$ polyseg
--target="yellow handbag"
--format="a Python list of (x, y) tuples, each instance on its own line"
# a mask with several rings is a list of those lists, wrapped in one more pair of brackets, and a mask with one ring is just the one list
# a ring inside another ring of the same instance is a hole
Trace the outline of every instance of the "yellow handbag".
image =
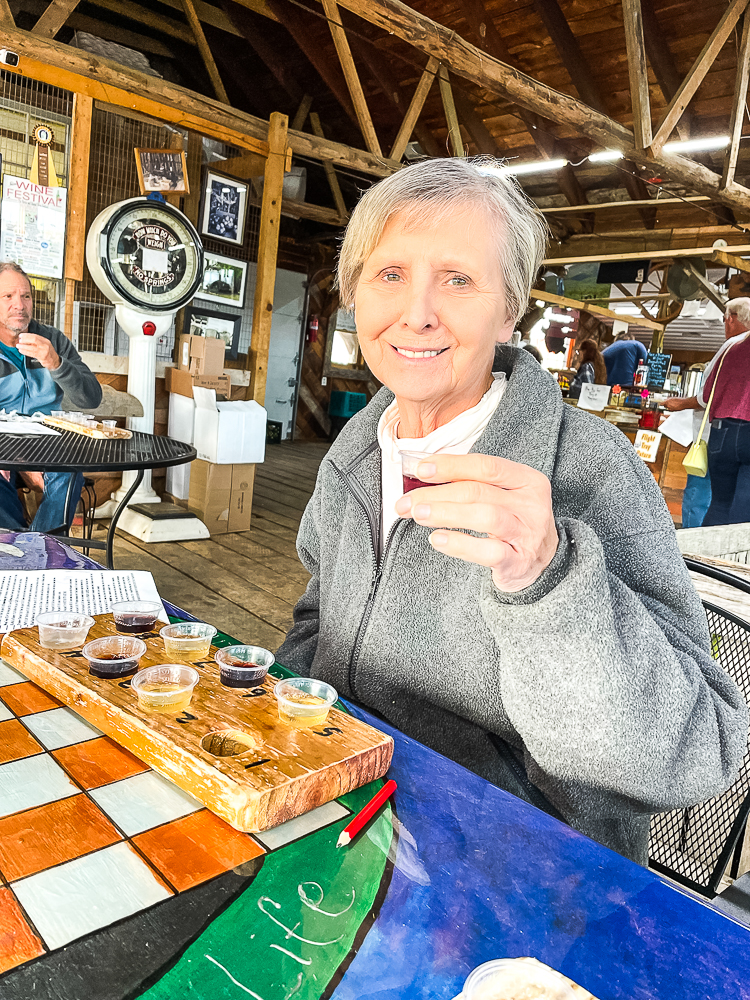
[(711, 405), (723, 362), (730, 349), (729, 347), (722, 356), (700, 427), (697, 440), (693, 442), (684, 459), (682, 464), (688, 474), (704, 479), (708, 471), (708, 459), (707, 444), (703, 437), (704, 428), (709, 415)]

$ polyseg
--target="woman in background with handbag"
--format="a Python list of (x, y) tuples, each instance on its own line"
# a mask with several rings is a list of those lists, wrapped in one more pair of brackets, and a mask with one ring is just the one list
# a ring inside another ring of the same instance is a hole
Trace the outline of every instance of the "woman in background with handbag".
[[(750, 522), (750, 339), (745, 322), (736, 332), (742, 335), (731, 340), (723, 351), (718, 364), (708, 377), (701, 391), (704, 400), (708, 395), (707, 415), (711, 422), (711, 432), (707, 449), (707, 461), (712, 487), (712, 502), (704, 519), (703, 526)], [(732, 355), (731, 365), (723, 365), (730, 351)], [(736, 316), (737, 325), (741, 322)]]

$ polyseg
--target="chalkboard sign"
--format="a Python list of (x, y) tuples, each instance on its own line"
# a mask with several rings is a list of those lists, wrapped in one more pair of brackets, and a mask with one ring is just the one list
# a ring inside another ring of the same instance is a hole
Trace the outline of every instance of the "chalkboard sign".
[(647, 386), (651, 389), (661, 390), (670, 371), (671, 355), (660, 353), (654, 353), (648, 352), (646, 362), (649, 367), (649, 372)]

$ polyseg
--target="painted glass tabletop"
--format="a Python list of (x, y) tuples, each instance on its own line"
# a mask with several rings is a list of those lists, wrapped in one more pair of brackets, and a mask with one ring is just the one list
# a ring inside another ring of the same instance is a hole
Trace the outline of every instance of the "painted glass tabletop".
[(357, 709), (351, 711), (394, 736), (396, 747), (390, 776), (399, 783), (395, 798), (347, 850), (334, 847), (340, 831), (381, 783), (362, 788), (273, 831), (257, 835), (237, 834), (190, 798), (5, 666), (0, 674), (0, 964), (2, 1000), (127, 1000), (138, 996), (154, 1000), (320, 1000), (452, 1000), (473, 967), (496, 957), (533, 956), (562, 972), (601, 1000), (750, 1000), (750, 930), (673, 885), (595, 843)]

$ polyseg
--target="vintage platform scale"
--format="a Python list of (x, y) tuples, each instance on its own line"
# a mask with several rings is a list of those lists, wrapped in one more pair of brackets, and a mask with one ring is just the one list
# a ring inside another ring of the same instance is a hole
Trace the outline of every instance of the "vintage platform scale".
[[(384, 775), (391, 763), (393, 739), (345, 713), (332, 708), (324, 724), (299, 730), (280, 722), (273, 686), (278, 678), (271, 676), (251, 689), (231, 689), (220, 684), (219, 670), (213, 658), (194, 664), (201, 675), (188, 710), (177, 715), (153, 714), (141, 710), (128, 679), (100, 679), (88, 673), (88, 664), (80, 652), (60, 653), (40, 647), (36, 627), (13, 631), (4, 637), (0, 653), (8, 663), (154, 769), (199, 800), (237, 830), (254, 833), (274, 827)], [(143, 637), (147, 647), (139, 668), (164, 662), (164, 648), (157, 632)], [(87, 639), (117, 634), (111, 614), (97, 616)]]
[[(156, 366), (156, 338), (170, 330), (177, 311), (192, 300), (202, 281), (204, 257), (199, 235), (187, 217), (168, 203), (148, 197), (139, 197), (112, 204), (96, 217), (89, 230), (86, 246), (87, 266), (97, 286), (114, 305), (117, 323), (129, 336), (128, 391), (142, 402), (144, 414), (141, 418), (128, 418), (128, 428), (153, 434)], [(146, 471), (143, 481), (120, 518), (120, 528), (147, 542), (208, 538), (209, 532), (205, 525), (192, 514), (176, 512), (168, 505), (170, 517), (160, 517), (159, 499), (151, 487), (151, 473)], [(102, 516), (112, 513), (134, 482), (136, 473), (125, 472), (121, 489), (97, 513)]]

